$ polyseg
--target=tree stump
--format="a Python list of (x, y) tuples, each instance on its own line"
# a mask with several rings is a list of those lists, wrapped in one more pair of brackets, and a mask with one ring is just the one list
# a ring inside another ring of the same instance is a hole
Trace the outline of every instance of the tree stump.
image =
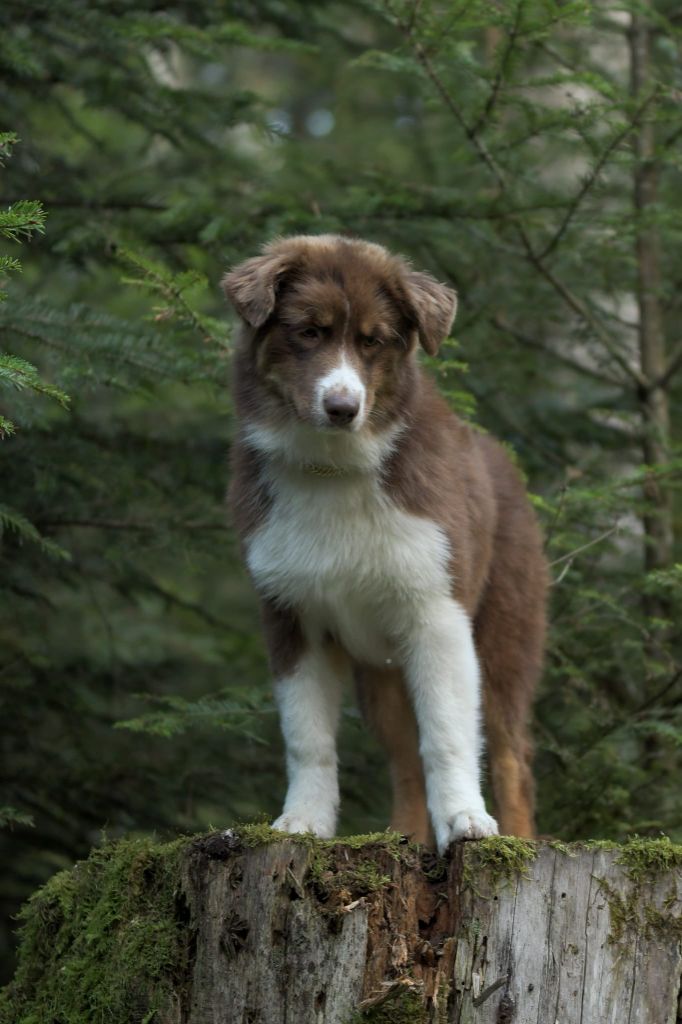
[(308, 837), (284, 838), (259, 825), (165, 844), (126, 840), (94, 852), (89, 860), (57, 876), (35, 895), (25, 910), (20, 968), (0, 1002), (0, 1019), (7, 1024), (84, 1024), (89, 1021), (136, 1024), (358, 1024), (363, 1021), (437, 1024), (680, 1024), (682, 848), (665, 839), (568, 846), (500, 838), (460, 844), (446, 860), (417, 849), (392, 833), (325, 843)]

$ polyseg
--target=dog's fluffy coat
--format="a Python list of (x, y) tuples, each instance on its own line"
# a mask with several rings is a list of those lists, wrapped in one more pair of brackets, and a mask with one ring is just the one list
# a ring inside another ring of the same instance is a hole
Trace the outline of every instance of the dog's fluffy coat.
[(233, 367), (240, 432), (233, 449), (232, 505), (248, 568), (262, 602), (263, 618), (286, 746), (289, 788), (277, 828), (333, 836), (339, 803), (335, 739), (343, 682), (355, 678), (364, 710), (389, 754), (394, 793), (393, 827), (424, 842), (432, 829), (440, 851), (457, 839), (494, 834), (498, 825), (485, 809), (479, 778), (481, 692), (496, 810), (504, 833), (533, 834), (533, 799), (528, 722), (531, 698), (541, 667), (545, 622), (546, 571), (539, 532), (518, 474), (501, 447), (456, 418), (417, 363), (418, 344), (433, 355), (450, 329), (456, 306), (455, 293), (373, 243), (326, 235), (279, 239), (227, 275), (223, 284), (243, 323)]

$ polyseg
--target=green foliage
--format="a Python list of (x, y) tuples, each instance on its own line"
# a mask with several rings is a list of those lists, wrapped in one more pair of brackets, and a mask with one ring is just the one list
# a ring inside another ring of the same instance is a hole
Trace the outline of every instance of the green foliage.
[[(218, 284), (225, 270), (277, 233), (343, 231), (387, 244), (459, 291), (456, 337), (428, 367), (455, 408), (514, 449), (543, 521), (553, 576), (551, 643), (535, 722), (539, 828), (564, 838), (680, 835), (682, 555), (644, 569), (647, 531), (665, 494), (680, 537), (680, 342), (679, 20), (667, 2), (650, 11), (656, 29), (648, 87), (636, 97), (630, 87), (627, 20), (640, 6), (626, 4), (622, 16), (583, 2), (443, 4), (397, 0), (326, 5), (268, 0), (229, 9), (200, 0), (168, 7), (124, 0), (116, 6), (9, 0), (0, 7), (0, 102), (11, 133), (0, 136), (2, 196), (0, 270), (13, 284), (0, 310), (0, 332), (11, 355), (0, 355), (2, 462), (0, 565), (0, 703), (6, 734), (2, 786), (2, 900), (12, 912), (38, 883), (85, 854), (104, 823), (112, 835), (175, 827), (189, 831), (277, 810), (283, 787), (281, 751), (254, 601), (223, 507), (233, 422), (229, 387), (230, 330)], [(644, 226), (659, 238), (661, 325), (669, 347), (668, 375), (661, 385), (670, 406), (670, 435), (661, 460), (644, 454), (652, 432), (638, 365), (638, 234)], [(384, 761), (348, 706), (340, 738), (345, 831), (374, 831), (387, 821)], [(638, 131), (646, 122), (656, 138), (658, 201), (643, 212), (632, 207)], [(31, 237), (20, 276), (15, 247)]]
[(41, 551), (56, 558), (69, 559), (69, 553), (54, 542), (40, 534), (36, 527), (19, 512), (5, 505), (0, 505), (0, 541), (5, 531), (12, 531), (20, 540), (36, 544)]
[(15, 825), (23, 825), (31, 827), (35, 824), (32, 816), (17, 810), (18, 809), (8, 806), (0, 806), (0, 827), (12, 827)]
[(258, 743), (263, 741), (262, 737), (254, 728), (254, 718), (257, 713), (263, 714), (273, 710), (264, 692), (258, 691), (254, 694), (248, 687), (231, 687), (229, 700), (206, 696), (194, 701), (189, 701), (179, 696), (171, 695), (155, 697), (141, 694), (140, 698), (158, 706), (156, 710), (126, 721), (116, 722), (117, 727), (137, 732), (169, 738), (199, 725), (226, 730)]
[(0, 354), (0, 384), (20, 390), (29, 388), (36, 392), (56, 399), (62, 406), (67, 407), (69, 402), (68, 397), (59, 389), (41, 381), (36, 368), (26, 361), (18, 357), (6, 354)]
[(470, 419), (475, 415), (476, 407), (475, 397), (467, 390), (463, 379), (468, 371), (468, 364), (457, 356), (461, 344), (453, 338), (447, 338), (442, 346), (437, 357), (425, 358), (424, 362), (437, 381), (441, 392), (446, 398), (455, 412), (464, 419)]
[[(68, 406), (68, 397), (62, 390), (42, 381), (35, 367), (24, 359), (0, 351), (0, 387), (9, 387), (19, 390), (28, 389), (55, 399), (63, 406)], [(45, 215), (40, 202), (27, 200), (19, 200), (4, 210), (0, 210), (0, 238), (18, 243), (22, 238), (29, 239), (34, 232), (42, 233), (44, 229)], [(19, 272), (22, 264), (14, 257), (0, 253), (0, 282), (8, 272)], [(0, 133), (0, 165), (18, 140), (15, 133)], [(0, 413), (0, 440), (15, 433), (15, 424)], [(8, 296), (0, 290), (0, 303)]]
[(193, 269), (174, 274), (160, 262), (122, 248), (119, 253), (121, 260), (130, 265), (137, 275), (123, 277), (122, 282), (142, 289), (155, 298), (160, 298), (163, 304), (153, 307), (153, 319), (157, 322), (171, 321), (184, 328), (194, 331), (202, 341), (228, 346), (229, 334), (226, 322), (201, 313), (196, 306), (198, 295), (207, 290), (208, 282), (204, 275)]
[(16, 202), (5, 210), (0, 212), (0, 234), (11, 241), (19, 241), (23, 238), (30, 238), (33, 232), (43, 232), (45, 216), (40, 202), (23, 200)]

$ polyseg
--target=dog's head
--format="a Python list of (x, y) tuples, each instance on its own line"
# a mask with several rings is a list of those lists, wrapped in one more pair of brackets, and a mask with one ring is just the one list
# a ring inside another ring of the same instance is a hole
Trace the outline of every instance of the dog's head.
[(244, 343), (249, 349), (257, 376), (281, 411), (320, 430), (353, 431), (385, 425), (395, 414), (405, 388), (405, 368), (412, 365), (417, 344), (434, 355), (450, 329), (456, 309), (456, 294), (426, 274), (413, 271), (405, 261), (373, 243), (330, 235), (290, 237), (268, 244), (260, 255), (248, 260), (229, 272), (222, 283), (226, 293), (245, 325)]

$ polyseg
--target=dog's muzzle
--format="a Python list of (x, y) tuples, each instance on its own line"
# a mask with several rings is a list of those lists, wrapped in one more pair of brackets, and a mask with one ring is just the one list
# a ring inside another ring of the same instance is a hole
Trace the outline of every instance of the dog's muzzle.
[(360, 398), (346, 391), (333, 391), (326, 394), (323, 401), (324, 412), (330, 425), (336, 427), (347, 427), (354, 421), (360, 411)]

